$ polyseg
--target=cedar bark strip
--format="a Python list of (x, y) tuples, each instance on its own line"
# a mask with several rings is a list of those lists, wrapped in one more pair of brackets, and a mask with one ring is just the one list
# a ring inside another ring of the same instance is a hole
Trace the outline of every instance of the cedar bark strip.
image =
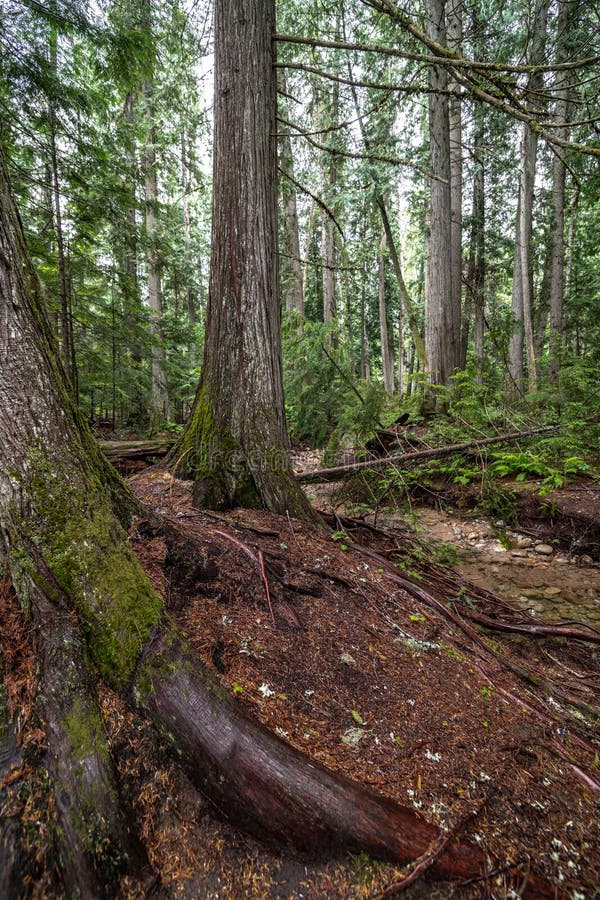
[(386, 468), (390, 466), (396, 466), (406, 463), (410, 464), (418, 461), (438, 458), (456, 453), (460, 453), (499, 443), (511, 442), (534, 435), (555, 431), (561, 427), (557, 425), (544, 427), (522, 432), (513, 432), (482, 439), (435, 448), (376, 459), (302, 473), (296, 475), (296, 480), (302, 484), (319, 483), (340, 480), (366, 470)]

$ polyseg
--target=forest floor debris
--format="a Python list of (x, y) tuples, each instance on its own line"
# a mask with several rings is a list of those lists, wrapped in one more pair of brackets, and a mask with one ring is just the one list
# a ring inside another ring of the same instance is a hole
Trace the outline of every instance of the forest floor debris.
[[(487, 886), (493, 896), (510, 896), (530, 864), (553, 882), (558, 896), (592, 897), (600, 880), (599, 721), (543, 688), (556, 682), (593, 709), (600, 695), (598, 647), (557, 637), (543, 640), (478, 632), (483, 648), (476, 648), (465, 632), (389, 579), (386, 567), (352, 549), (355, 541), (396, 564), (399, 575), (415, 576), (420, 560), (410, 560), (411, 536), (397, 524), (389, 541), (365, 525), (335, 531), (331, 540), (302, 524), (262, 512), (238, 509), (216, 518), (192, 507), (190, 486), (155, 468), (131, 479), (134, 489), (150, 507), (174, 523), (209, 553), (217, 568), (214, 580), (181, 588), (177, 568), (168, 568), (165, 540), (132, 534), (132, 542), (154, 584), (170, 601), (173, 613), (206, 664), (216, 671), (240, 704), (278, 735), (316, 760), (416, 810), (428, 821), (450, 827), (475, 812), (469, 831), (489, 855), (491, 869), (521, 862), (521, 874), (506, 869)], [(149, 734), (146, 749), (132, 746), (143, 740), (144, 728), (125, 709), (115, 718), (118, 702), (110, 695), (107, 719), (114, 740), (132, 744), (117, 753), (133, 804), (144, 812), (150, 849), (166, 895), (217, 897), (374, 897), (408, 874), (365, 858), (318, 865), (276, 854), (212, 818), (204, 801), (160, 752)], [(415, 882), (405, 893), (413, 897), (482, 896), (482, 884), (457, 889)], [(540, 687), (522, 680), (506, 663), (534, 672)], [(273, 622), (259, 564), (261, 554), (270, 588)], [(492, 601), (483, 593), (477, 608), (490, 611)], [(217, 533), (225, 532), (253, 552), (255, 560), (244, 549)], [(462, 581), (456, 581), (457, 600), (469, 595)], [(452, 579), (442, 567), (438, 587)], [(511, 617), (504, 606), (498, 615)]]

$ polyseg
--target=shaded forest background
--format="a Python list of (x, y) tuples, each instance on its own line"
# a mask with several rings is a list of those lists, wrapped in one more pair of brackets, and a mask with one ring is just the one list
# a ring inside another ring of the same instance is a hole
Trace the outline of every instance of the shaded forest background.
[[(335, 449), (403, 408), (424, 412), (424, 382), (434, 384), (434, 402), (469, 420), (505, 420), (507, 399), (519, 415), (589, 417), (598, 401), (595, 386), (600, 341), (598, 32), (600, 19), (594, 4), (579, 2), (433, 2), (406, 12), (389, 2), (278, 3), (280, 226), (279, 250), (284, 327), (283, 351), (288, 422), (292, 438)], [(189, 414), (201, 362), (211, 220), (212, 11), (208, 5), (138, 0), (134, 3), (4, 2), (1, 12), (0, 123), (17, 198), (64, 360), (82, 409), (92, 424), (107, 430), (153, 431), (179, 428)], [(456, 66), (431, 65), (433, 54), (453, 56)]]

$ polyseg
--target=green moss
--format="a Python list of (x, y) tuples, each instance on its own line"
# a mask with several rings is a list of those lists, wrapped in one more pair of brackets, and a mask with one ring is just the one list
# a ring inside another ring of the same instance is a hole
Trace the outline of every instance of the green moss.
[(259, 508), (263, 505), (251, 473), (230, 431), (218, 422), (209, 399), (207, 387), (203, 384), (198, 392), (189, 424), (180, 442), (172, 453), (173, 471), (180, 477), (194, 478), (196, 499), (209, 508), (218, 509), (230, 508), (237, 505), (249, 508)]
[(108, 759), (108, 751), (102, 721), (98, 710), (84, 704), (81, 698), (76, 698), (68, 715), (64, 718), (62, 725), (70, 745), (73, 756), (76, 760), (84, 760), (91, 755), (105, 752)]
[(93, 658), (107, 682), (120, 690), (131, 677), (142, 650), (152, 630), (161, 620), (163, 609), (162, 602), (151, 586), (127, 541), (127, 536), (114, 515), (110, 497), (94, 473), (85, 479), (77, 466), (66, 466), (61, 460), (46, 460), (37, 450), (31, 454), (30, 469), (33, 473), (29, 488), (32, 513), (23, 524), (32, 543), (36, 545), (50, 576), (32, 560), (22, 559), (20, 564), (41, 586), (50, 598), (62, 591), (73, 601), (87, 635)]

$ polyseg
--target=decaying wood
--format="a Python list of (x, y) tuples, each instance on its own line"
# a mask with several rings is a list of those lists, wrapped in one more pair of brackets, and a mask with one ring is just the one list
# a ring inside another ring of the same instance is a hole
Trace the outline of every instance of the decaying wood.
[(54, 786), (57, 823), (56, 835), (60, 865), (68, 895), (86, 897), (114, 897), (117, 890), (120, 876), (124, 871), (140, 870), (144, 862), (141, 846), (129, 829), (101, 718), (91, 671), (77, 621), (67, 605), (53, 603), (37, 585), (31, 584), (29, 590), (41, 672), (41, 688), (37, 698), (45, 723), (49, 750), (48, 767)]
[(304, 484), (328, 482), (341, 480), (363, 471), (379, 469), (395, 466), (409, 465), (413, 463), (478, 449), (495, 444), (514, 442), (534, 435), (553, 432), (560, 429), (559, 424), (520, 432), (513, 432), (482, 439), (435, 448), (359, 462), (341, 466), (300, 473), (296, 475), (297, 481)]
[(10, 772), (19, 765), (21, 755), (16, 744), (14, 726), (8, 707), (4, 685), (4, 674), (1, 655), (0, 658), (0, 898), (16, 896), (22, 875), (26, 869), (24, 862), (22, 848), (22, 824), (12, 816), (4, 814), (4, 805), (6, 798), (6, 779), (10, 777)]
[(114, 463), (119, 461), (132, 460), (151, 460), (165, 457), (169, 452), (175, 443), (174, 439), (165, 437), (161, 439), (145, 441), (98, 441), (105, 456)]

